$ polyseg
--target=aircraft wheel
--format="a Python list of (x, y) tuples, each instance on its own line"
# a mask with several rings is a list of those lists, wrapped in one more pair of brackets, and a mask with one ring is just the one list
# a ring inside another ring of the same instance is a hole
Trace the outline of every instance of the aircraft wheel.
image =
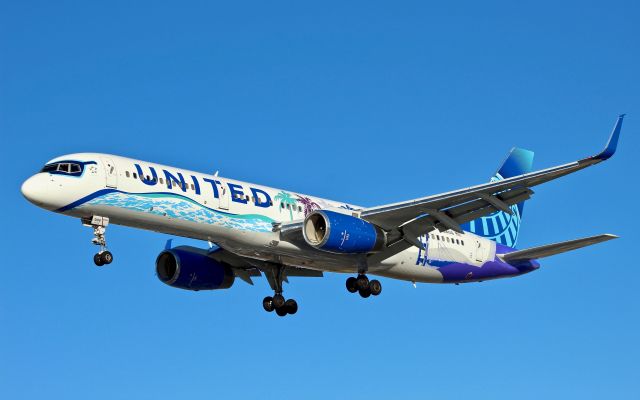
[(370, 281), (369, 286), (370, 291), (372, 296), (377, 296), (381, 293), (382, 289), (381, 283), (377, 280), (376, 281), (375, 279)]
[(347, 290), (351, 293), (354, 293), (358, 291), (357, 284), (357, 279), (354, 277), (348, 277), (346, 281), (346, 286)]
[(272, 303), (275, 310), (276, 308), (276, 311), (281, 308), (282, 308), (285, 303), (285, 301), (284, 297), (280, 294), (275, 294), (272, 299)]
[(113, 257), (112, 253), (108, 251), (105, 251), (100, 254), (100, 257), (103, 264), (111, 264), (113, 261)]
[(369, 285), (369, 280), (366, 275), (359, 275), (356, 280), (356, 286), (359, 291), (366, 289)]
[(270, 312), (274, 311), (273, 302), (273, 298), (270, 296), (268, 296), (264, 298), (262, 303), (265, 311)]
[(369, 287), (368, 287), (364, 289), (360, 289), (359, 292), (360, 296), (364, 298), (368, 298), (371, 294), (371, 291)]
[(292, 315), (296, 313), (298, 309), (298, 307), (297, 302), (293, 299), (288, 299), (290, 300), (286, 300), (285, 304), (283, 307), (286, 311), (288, 314)]
[(93, 258), (93, 260), (96, 266), (103, 266), (104, 264), (104, 262), (102, 260), (101, 254), (100, 253), (96, 253)]
[(287, 311), (286, 307), (279, 307), (281, 308), (276, 308), (275, 311), (278, 316), (283, 317), (287, 315)]

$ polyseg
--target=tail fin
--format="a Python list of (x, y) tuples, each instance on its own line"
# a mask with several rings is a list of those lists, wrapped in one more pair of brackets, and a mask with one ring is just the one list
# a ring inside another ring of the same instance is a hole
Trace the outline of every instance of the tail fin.
[[(523, 211), (524, 201), (510, 207), (512, 212), (511, 216), (501, 210), (489, 215), (469, 222), (462, 228), (477, 235), (485, 237), (503, 245), (511, 247), (515, 247), (519, 233)], [(491, 181), (497, 181), (531, 172), (532, 168), (534, 153), (528, 150), (519, 148), (513, 148), (501, 166), (496, 173), (491, 179)]]

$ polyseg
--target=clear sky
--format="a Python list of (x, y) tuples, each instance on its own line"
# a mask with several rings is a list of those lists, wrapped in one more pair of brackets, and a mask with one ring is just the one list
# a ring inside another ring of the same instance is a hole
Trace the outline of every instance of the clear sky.
[[(161, 2), (5, 1), (0, 1), (0, 150), (3, 164), (0, 282), (0, 397), (7, 399), (348, 398), (465, 399), (638, 398), (640, 312), (637, 217), (640, 101), (640, 10), (636, 2), (432, 2), (225, 2)], [(602, 233), (617, 233), (622, 239), (544, 260), (541, 270), (520, 278), (457, 286), (418, 284), (383, 279), (383, 295), (365, 300), (346, 292), (343, 275), (328, 274), (324, 279), (292, 279), (284, 293), (299, 300), (300, 312), (284, 318), (263, 312), (260, 300), (271, 291), (263, 278), (252, 287), (238, 281), (229, 291), (189, 292), (170, 288), (155, 278), (154, 261), (168, 236), (112, 225), (107, 235), (116, 262), (100, 269), (92, 264), (91, 232), (74, 219), (50, 213), (29, 204), (19, 193), (20, 183), (54, 156), (81, 151), (107, 152), (245, 180), (367, 206), (409, 199), (485, 182), (513, 145), (536, 150), (535, 167), (547, 167), (596, 153), (604, 144), (618, 113), (628, 112), (617, 155), (608, 162), (538, 188), (526, 206), (519, 248)]]

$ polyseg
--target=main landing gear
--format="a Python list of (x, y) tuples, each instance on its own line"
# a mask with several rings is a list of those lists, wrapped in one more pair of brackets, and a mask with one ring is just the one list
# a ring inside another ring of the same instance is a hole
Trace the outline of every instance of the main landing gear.
[(382, 289), (381, 283), (377, 280), (369, 280), (367, 276), (363, 274), (360, 274), (356, 277), (350, 277), (346, 280), (346, 284), (347, 290), (351, 293), (358, 292), (362, 298), (367, 298), (372, 295), (377, 296), (381, 293)]
[(272, 296), (268, 296), (263, 299), (263, 307), (265, 311), (270, 312), (275, 311), (278, 316), (285, 316), (288, 314), (294, 315), (297, 312), (298, 308), (297, 302), (293, 299), (285, 300), (284, 296), (280, 293), (276, 293), (272, 298)]
[(89, 219), (82, 219), (82, 223), (86, 226), (89, 226), (93, 228), (93, 232), (94, 238), (92, 239), (92, 243), (100, 247), (100, 251), (94, 255), (93, 259), (96, 266), (101, 266), (109, 264), (113, 262), (113, 256), (111, 252), (107, 250), (106, 237), (105, 239), (106, 229), (109, 223), (109, 218), (107, 217), (94, 216)]
[(263, 299), (263, 307), (266, 312), (274, 312), (279, 316), (283, 317), (288, 314), (293, 315), (298, 311), (298, 303), (293, 299), (285, 299), (283, 295), (282, 283), (286, 280), (284, 266), (279, 264), (268, 264), (269, 270), (265, 272), (270, 285), (275, 292), (273, 296), (268, 296)]

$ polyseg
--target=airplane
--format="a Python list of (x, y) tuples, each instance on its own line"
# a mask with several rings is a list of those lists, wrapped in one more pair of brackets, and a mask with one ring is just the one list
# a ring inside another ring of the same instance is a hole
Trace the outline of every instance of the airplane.
[(624, 115), (618, 117), (604, 150), (592, 157), (532, 172), (533, 152), (519, 148), (513, 148), (490, 182), (435, 195), (373, 207), (364, 207), (221, 177), (217, 172), (212, 175), (103, 153), (77, 153), (54, 158), (22, 184), (21, 192), (28, 201), (44, 209), (80, 219), (82, 224), (93, 229), (93, 243), (100, 248), (93, 258), (97, 266), (110, 265), (115, 257), (107, 248), (106, 229), (111, 223), (209, 242), (207, 248), (172, 246), (171, 239), (157, 257), (155, 269), (159, 280), (172, 287), (194, 291), (228, 289), (239, 279), (253, 286), (252, 278), (264, 275), (275, 294), (263, 298), (263, 308), (280, 316), (297, 313), (298, 305), (295, 299), (284, 299), (283, 284), (290, 277), (322, 277), (325, 272), (352, 274), (346, 281), (347, 290), (364, 298), (381, 295), (382, 285), (378, 279), (369, 279), (369, 275), (413, 282), (457, 284), (520, 276), (539, 269), (539, 259), (617, 238), (611, 233), (524, 249), (516, 249), (523, 213), (524, 202), (534, 194), (531, 188), (609, 159), (616, 151)]

